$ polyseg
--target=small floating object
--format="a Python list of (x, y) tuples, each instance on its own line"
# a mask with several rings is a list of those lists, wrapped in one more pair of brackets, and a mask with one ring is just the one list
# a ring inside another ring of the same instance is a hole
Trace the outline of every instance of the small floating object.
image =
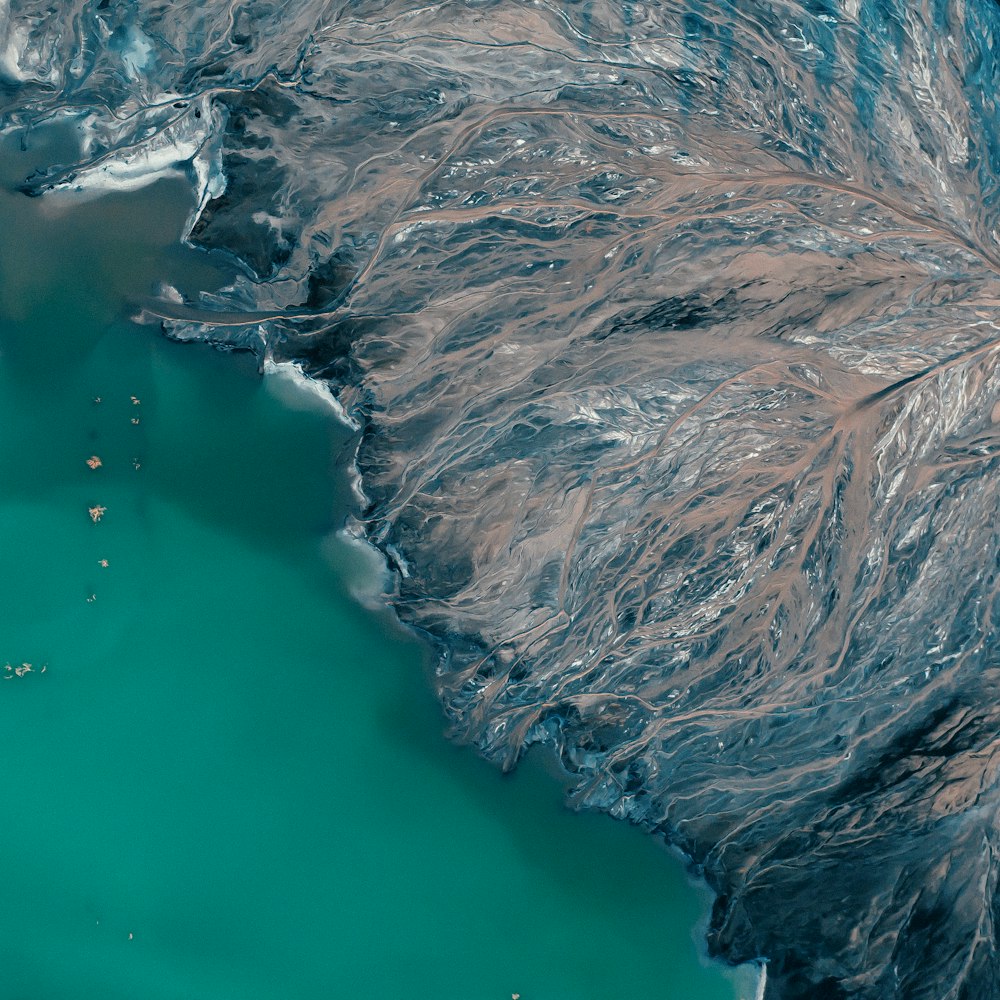
[(131, 942), (133, 939), (133, 933), (130, 932), (128, 936), (128, 938)]
[(86, 598), (87, 602), (88, 603), (92, 603), (96, 601), (96, 594), (92, 594)]
[(103, 568), (108, 568), (110, 562), (105, 558), (101, 558), (103, 559), (98, 560), (98, 564)]
[(41, 669), (41, 673), (44, 674), (47, 670), (47, 664), (43, 664), (42, 668)]
[(92, 469), (96, 470), (98, 468), (102, 466), (102, 461), (99, 456), (94, 455), (86, 460), (86, 464)]
[(138, 425), (140, 423), (140, 419), (136, 417), (132, 417), (130, 422), (134, 425)]
[(141, 401), (140, 399), (133, 395), (130, 398), (133, 405), (140, 405)]
[(29, 663), (23, 663), (18, 667), (14, 667), (14, 673), (19, 677), (23, 677), (27, 673), (32, 672), (32, 665)]
[(13, 670), (13, 669), (10, 663), (6, 663), (4, 669), (9, 672)]
[(141, 464), (139, 460), (135, 458), (133, 460), (133, 465), (135, 470), (139, 470), (141, 468)]
[(95, 397), (94, 396), (93, 403), (95, 404), (99, 404), (102, 402), (102, 398), (99, 396)]
[(101, 505), (96, 505), (96, 506), (88, 508), (88, 512), (93, 522), (98, 523), (106, 512), (107, 508)]

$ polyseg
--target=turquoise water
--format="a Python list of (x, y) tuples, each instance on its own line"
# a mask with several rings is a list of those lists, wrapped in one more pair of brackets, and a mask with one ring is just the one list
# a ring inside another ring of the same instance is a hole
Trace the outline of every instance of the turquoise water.
[[(319, 404), (288, 405), (290, 385), (258, 375), (253, 358), (169, 342), (126, 318), (160, 276), (190, 290), (223, 280), (212, 261), (176, 246), (191, 195), (178, 180), (68, 208), (3, 192), (0, 237), (0, 730), (3, 734), (0, 1000), (237, 1000), (338, 997), (495, 1000), (730, 1000), (742, 992), (735, 979), (699, 960), (693, 929), (706, 907), (677, 862), (649, 838), (606, 817), (572, 814), (562, 806), (560, 785), (534, 760), (509, 777), (442, 739), (442, 720), (427, 684), (427, 651), (384, 614), (364, 609), (350, 593), (367, 571), (356, 552), (335, 538), (350, 500), (343, 468), (350, 437)], [(57, 153), (40, 145), (24, 154), (8, 143), (0, 158), (7, 182)]]

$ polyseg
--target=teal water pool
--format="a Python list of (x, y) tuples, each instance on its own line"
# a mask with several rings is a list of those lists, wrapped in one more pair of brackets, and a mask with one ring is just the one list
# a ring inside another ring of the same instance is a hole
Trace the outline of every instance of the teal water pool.
[(310, 1000), (338, 997), (403, 1000), (730, 1000), (750, 988), (699, 957), (695, 929), (707, 905), (674, 858), (643, 834), (607, 818), (565, 810), (559, 783), (535, 760), (508, 777), (443, 738), (443, 722), (427, 681), (428, 650), (384, 612), (360, 605), (353, 592), (367, 572), (365, 560), (337, 535), (351, 501), (345, 468), (351, 435), (323, 406), (278, 376), (260, 377), (255, 358), (170, 342), (127, 318), (160, 277), (190, 290), (222, 280), (216, 263), (177, 245), (191, 195), (180, 179), (78, 205), (32, 200), (11, 192), (8, 183), (54, 152), (40, 144), (25, 152), (3, 147), (0, 245), (0, 730), (3, 734), (0, 997), (22, 1000)]

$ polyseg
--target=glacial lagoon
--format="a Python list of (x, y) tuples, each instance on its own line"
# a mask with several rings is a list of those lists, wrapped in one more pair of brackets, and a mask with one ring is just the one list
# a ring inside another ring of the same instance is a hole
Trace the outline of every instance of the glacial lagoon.
[(346, 469), (354, 441), (332, 411), (285, 376), (260, 377), (255, 357), (174, 343), (128, 319), (164, 278), (186, 293), (222, 282), (226, 264), (178, 245), (192, 194), (182, 179), (80, 203), (23, 197), (12, 186), (55, 150), (34, 141), (3, 147), (0, 243), (0, 548), (1, 553), (0, 710), (5, 747), (0, 786), (3, 805), (1, 998), (24, 1000), (314, 1000), (332, 997), (458, 1000), (733, 1000), (754, 988), (698, 954), (709, 899), (689, 881), (679, 861), (638, 830), (604, 816), (569, 812), (557, 777), (531, 756), (510, 776), (447, 741), (430, 682), (430, 650), (358, 591), (372, 588), (370, 563), (337, 535), (352, 501)]

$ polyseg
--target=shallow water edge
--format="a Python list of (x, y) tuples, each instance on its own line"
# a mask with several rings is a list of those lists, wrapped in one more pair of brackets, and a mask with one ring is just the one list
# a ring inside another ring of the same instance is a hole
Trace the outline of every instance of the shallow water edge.
[[(352, 686), (336, 650), (329, 649), (330, 632), (295, 629), (290, 634), (279, 627), (282, 620), (296, 622), (307, 606), (306, 618), (321, 621), (332, 612), (324, 604), (332, 585), (326, 576), (332, 564), (338, 572), (336, 588), (355, 595), (381, 589), (383, 577), (372, 588), (372, 563), (358, 561), (350, 546), (346, 547), (336, 537), (339, 524), (326, 524), (331, 495), (343, 498), (338, 510), (348, 510), (351, 493), (341, 471), (329, 482), (317, 472), (316, 456), (329, 457), (322, 447), (322, 428), (334, 413), (324, 395), (284, 367), (265, 376), (258, 393), (248, 356), (215, 357), (205, 366), (204, 349), (145, 344), (140, 331), (120, 324), (141, 286), (162, 277), (163, 253), (170, 265), (170, 280), (182, 293), (191, 294), (208, 277), (196, 258), (171, 260), (171, 248), (143, 249), (142, 241), (129, 237), (134, 223), (132, 203), (119, 199), (106, 205), (98, 200), (84, 205), (79, 212), (57, 206), (47, 224), (53, 234), (63, 233), (70, 253), (58, 246), (59, 238), (34, 231), (45, 226), (26, 215), (21, 230), (7, 228), (21, 256), (6, 251), (2, 256), (5, 400), (13, 408), (6, 422), (8, 442), (16, 459), (7, 464), (10, 468), (47, 449), (53, 453), (50, 500), (62, 503), (62, 460), (65, 458), (77, 469), (80, 447), (96, 448), (104, 458), (101, 474), (115, 472), (98, 499), (107, 503), (108, 517), (99, 526), (85, 520), (79, 530), (47, 506), (37, 513), (59, 525), (52, 544), (75, 538), (71, 547), (80, 549), (82, 562), (97, 567), (99, 552), (90, 551), (96, 537), (86, 532), (93, 527), (110, 543), (118, 536), (110, 555), (111, 577), (102, 577), (103, 568), (88, 568), (97, 602), (89, 603), (90, 591), (52, 597), (58, 610), (65, 596), (74, 617), (65, 632), (66, 648), (52, 658), (60, 660), (63, 674), (70, 651), (81, 644), (81, 634), (94, 646), (94, 670), (81, 669), (75, 678), (75, 722), (65, 721), (66, 737), (87, 746), (87, 718), (101, 717), (108, 753), (97, 753), (101, 792), (94, 801), (111, 803), (109, 814), (128, 827), (136, 844), (145, 844), (144, 822), (164, 827), (164, 843), (156, 845), (172, 862), (181, 862), (184, 847), (197, 841), (200, 833), (181, 822), (186, 809), (170, 809), (170, 798), (161, 803), (145, 800), (139, 809), (116, 807), (108, 791), (127, 756), (130, 795), (139, 796), (143, 787), (154, 793), (157, 786), (142, 775), (146, 761), (155, 763), (169, 779), (171, 754), (176, 754), (176, 740), (186, 746), (181, 765), (190, 777), (188, 793), (196, 798), (187, 808), (195, 819), (206, 807), (195, 778), (198, 758), (221, 787), (242, 788), (248, 803), (220, 801), (214, 806), (220, 823), (260, 821), (242, 807), (256, 801), (267, 803), (274, 797), (273, 811), (279, 812), (282, 789), (264, 780), (259, 789), (245, 773), (229, 773), (213, 759), (230, 735), (263, 713), (270, 716), (267, 699), (284, 706), (289, 719), (297, 719), (310, 756), (325, 761), (336, 745), (325, 745), (320, 734), (325, 730), (345, 729), (355, 713), (361, 724), (354, 741), (364, 740), (373, 719), (380, 738), (395, 740), (405, 775), (407, 755), (434, 762), (431, 773), (418, 767), (417, 790), (403, 784), (390, 797), (407, 802), (407, 810), (428, 810), (420, 815), (438, 839), (459, 835), (502, 855), (508, 834), (489, 825), (464, 827), (470, 819), (444, 811), (435, 819), (436, 791), (444, 800), (445, 785), (435, 776), (439, 761), (449, 761), (441, 775), (453, 769), (470, 779), (465, 784), (475, 809), (506, 809), (517, 817), (512, 829), (518, 849), (512, 856), (527, 852), (529, 864), (510, 864), (506, 857), (498, 870), (521, 873), (513, 877), (525, 898), (538, 908), (538, 929), (559, 928), (567, 913), (588, 910), (588, 892), (613, 899), (626, 891), (610, 879), (586, 890), (590, 876), (572, 868), (568, 845), (575, 840), (574, 829), (591, 837), (590, 848), (610, 870), (617, 850), (622, 861), (621, 879), (629, 879), (634, 859), (630, 860), (634, 847), (604, 830), (602, 816), (565, 816), (554, 792), (556, 785), (531, 755), (502, 798), (497, 775), (477, 773), (465, 755), (439, 744), (437, 711), (428, 704), (415, 718), (411, 706), (423, 703), (418, 690), (420, 677), (412, 677), (414, 663), (401, 661), (390, 670), (412, 675), (403, 702), (406, 712), (394, 705), (387, 712), (377, 699), (368, 707), (352, 708), (353, 702), (344, 696), (343, 685)], [(81, 906), (97, 908), (93, 930), (66, 927), (66, 969), (61, 966), (52, 975), (66, 973), (67, 980), (47, 980), (46, 997), (87, 996), (88, 987), (77, 980), (74, 991), (63, 992), (84, 955), (95, 977), (87, 983), (100, 983), (100, 963), (108, 957), (89, 935), (109, 926), (113, 934), (135, 931), (135, 940), (146, 943), (122, 968), (134, 995), (138, 982), (146, 985), (139, 992), (149, 996), (149, 985), (157, 982), (156, 968), (169, 964), (176, 950), (178, 927), (158, 925), (157, 907), (142, 906), (125, 879), (122, 899), (102, 890), (103, 874), (95, 885), (78, 885), (73, 864), (64, 882), (72, 902), (67, 913), (75, 919), (77, 899), (87, 899)], [(635, 897), (645, 928), (628, 928), (628, 912), (608, 910), (620, 928), (607, 928), (603, 933), (622, 937), (616, 948), (639, 947), (650, 953), (667, 948), (655, 936), (664, 906), (678, 906), (678, 914), (690, 903), (674, 898), (667, 878), (658, 896), (650, 891)], [(337, 604), (342, 620), (334, 631), (359, 664), (376, 662), (375, 651), (384, 642), (392, 650), (399, 639), (392, 639), (383, 614), (382, 635), (372, 625), (372, 616), (360, 616)], [(81, 805), (77, 846), (90, 858), (80, 871), (101, 873), (100, 864), (113, 868), (119, 843), (98, 816), (96, 821)], [(5, 945), (9, 958), (16, 958), (19, 981), (38, 984), (40, 975), (32, 960), (34, 939), (49, 919), (34, 911), (24, 917), (22, 931)], [(49, 689), (23, 689), (25, 702), (8, 702), (7, 731), (25, 730), (24, 741), (31, 740), (30, 731), (44, 731)], [(200, 622), (215, 659), (232, 665), (225, 670), (199, 674), (192, 647), (174, 645), (178, 640), (173, 615)], [(261, 470), (288, 459), (282, 434), (294, 435), (296, 518), (289, 518), (288, 496), (277, 481), (268, 490), (257, 487)], [(161, 698), (165, 724), (155, 723), (149, 746), (134, 746), (133, 701), (145, 705), (150, 695)], [(145, 229), (153, 232), (173, 226), (169, 219), (179, 200), (177, 185), (143, 202)], [(198, 879), (228, 878), (231, 862), (224, 862), (211, 844), (200, 846), (204, 856), (197, 867)], [(335, 667), (328, 676), (320, 670), (324, 689), (331, 704), (343, 704), (344, 717), (332, 723), (320, 711), (325, 699), (317, 698), (311, 673), (331, 659)], [(68, 793), (43, 778), (30, 796), (24, 789), (7, 787), (5, 801), (34, 802), (43, 792), (58, 802)], [(678, 957), (676, 974), (679, 983), (698, 980), (697, 970), (686, 966), (689, 956), (687, 925), (678, 941), (669, 942)], [(411, 986), (409, 995), (445, 996), (452, 987), (434, 978), (441, 970), (428, 970), (425, 983)], [(555, 900), (572, 888), (572, 883), (583, 880), (561, 913), (558, 907), (548, 912), (544, 893), (530, 894), (552, 880)], [(287, 644), (310, 658), (285, 679), (270, 665), (288, 656)], [(308, 836), (319, 843), (331, 833), (321, 825), (337, 818), (326, 804), (318, 808), (320, 829), (288, 831), (290, 837)], [(18, 821), (25, 826), (20, 840), (33, 845), (40, 857), (45, 856), (31, 810), (26, 808)], [(247, 633), (251, 641), (237, 651), (224, 635), (213, 635), (219, 621), (225, 619), (235, 635), (258, 623)], [(20, 435), (20, 425), (32, 426), (33, 407), (44, 401), (44, 419), (35, 419), (33, 434), (48, 438), (48, 445), (29, 445), (35, 438)], [(158, 868), (149, 868), (141, 895), (155, 903), (163, 891), (156, 883)], [(355, 785), (350, 774), (338, 795), (348, 800), (372, 795), (363, 782)], [(156, 661), (138, 670), (150, 628), (161, 651)], [(94, 786), (94, 773), (71, 775), (74, 801)], [(564, 846), (568, 860), (554, 865), (532, 842)], [(220, 952), (236, 949), (239, 933), (247, 932), (234, 913), (226, 918), (233, 926)], [(282, 880), (260, 887), (269, 907), (281, 908)], [(252, 841), (240, 840), (229, 846), (249, 864), (259, 864)], [(54, 767), (55, 775), (67, 770), (59, 767), (60, 741), (53, 741), (43, 756), (45, 768)], [(515, 905), (499, 904), (502, 922), (515, 927), (526, 920)], [(110, 674), (97, 653), (117, 642), (129, 642), (124, 653), (115, 653)], [(229, 446), (217, 450), (205, 432), (222, 420)], [(308, 818), (314, 793), (305, 780), (295, 805)], [(378, 829), (391, 831), (399, 825), (398, 815), (373, 813)], [(247, 720), (236, 710), (231, 719), (211, 717), (234, 698), (236, 707), (246, 706)], [(262, 623), (271, 621), (263, 663), (259, 663), (261, 642), (252, 640)], [(90, 489), (94, 471), (83, 466), (71, 490)], [(273, 747), (263, 749), (258, 777), (271, 775)], [(288, 606), (282, 611), (275, 607), (267, 586), (276, 586), (279, 594), (287, 589)], [(268, 722), (268, 734), (282, 747), (289, 740), (276, 721)], [(392, 843), (387, 858), (400, 850), (390, 835), (366, 830), (362, 836)], [(484, 974), (475, 964), (457, 967), (468, 984)], [(228, 560), (241, 567), (242, 581), (231, 581), (222, 570)], [(63, 443), (59, 428), (67, 420), (82, 436)], [(39, 472), (29, 461), (18, 479), (31, 487)], [(116, 248), (96, 245), (122, 238), (127, 249), (127, 267)], [(207, 962), (200, 944), (187, 938), (183, 942), (199, 962)], [(476, 867), (465, 868), (462, 855), (451, 857), (466, 879), (474, 880)], [(495, 907), (503, 886), (484, 888), (483, 897)], [(170, 883), (187, 886), (181, 866), (168, 871)], [(237, 477), (229, 486), (218, 463), (230, 450), (233, 456), (221, 463)], [(215, 552), (209, 568), (201, 569), (194, 554)], [(646, 969), (636, 997), (656, 986)], [(128, 870), (143, 868), (141, 851), (128, 856)], [(284, 834), (278, 828), (267, 829), (268, 842), (281, 845)], [(20, 636), (25, 644), (39, 640), (48, 626)], [(267, 695), (263, 706), (253, 705), (250, 693), (258, 687)], [(387, 679), (380, 696), (386, 702), (398, 698)], [(338, 464), (342, 466), (353, 450), (351, 434), (337, 448), (348, 447)], [(302, 761), (293, 752), (287, 756), (289, 769), (302, 771)], [(82, 287), (101, 287), (108, 295), (80, 296)], [(99, 225), (103, 237), (88, 248), (88, 232)], [(144, 691), (145, 677), (160, 678), (155, 692)], [(31, 892), (39, 900), (49, 899), (41, 882)], [(204, 591), (191, 587), (192, 579), (213, 581)], [(263, 544), (267, 558), (262, 566), (253, 550)], [(106, 399), (94, 404), (91, 386), (95, 384)], [(31, 778), (29, 768), (19, 776), (8, 775), (8, 783)], [(657, 859), (665, 872), (674, 872), (670, 858)], [(330, 896), (346, 893), (338, 882), (331, 882)], [(337, 776), (337, 756), (330, 757), (330, 778)], [(22, 618), (33, 623), (35, 615), (25, 603)], [(89, 268), (96, 266), (102, 285), (94, 285)], [(303, 873), (294, 869), (281, 875), (302, 881)], [(175, 685), (178, 663), (185, 665), (180, 686)], [(230, 669), (240, 668), (235, 688), (228, 675)], [(580, 945), (569, 935), (567, 957)], [(48, 213), (44, 201), (24, 204)], [(704, 982), (719, 985), (715, 968)], [(514, 808), (518, 793), (530, 808)], [(653, 879), (658, 865), (650, 865), (644, 878)], [(322, 966), (309, 966), (311, 975), (322, 976)], [(304, 438), (295, 419), (311, 429)], [(292, 573), (283, 564), (290, 555), (295, 565)], [(218, 929), (204, 939), (218, 944)], [(405, 747), (411, 736), (421, 740), (415, 747)], [(60, 672), (50, 671), (45, 680), (58, 680)], [(24, 900), (29, 892), (16, 892), (13, 899)], [(536, 950), (529, 941), (521, 947), (533, 954)], [(243, 759), (235, 752), (225, 766)], [(262, 616), (257, 609), (271, 605), (270, 613)], [(594, 996), (616, 996), (594, 988)], [(224, 984), (225, 977), (221, 969), (213, 974)], [(75, 616), (98, 613), (93, 621)], [(425, 836), (417, 829), (406, 834), (418, 838)], [(593, 969), (594, 983), (605, 970)], [(60, 352), (52, 346), (69, 338)], [(423, 886), (422, 893), (434, 893), (433, 885)], [(245, 900), (241, 905), (250, 915), (253, 908)], [(156, 942), (155, 956), (144, 949)], [(217, 904), (207, 897), (207, 913)], [(17, 516), (30, 518), (29, 506)], [(541, 950), (532, 961), (545, 962)], [(38, 561), (25, 554), (26, 566)], [(191, 351), (190, 370), (183, 359)], [(253, 504), (240, 501), (253, 493)], [(35, 239), (35, 253), (25, 253)], [(335, 870), (323, 878), (340, 878)], [(130, 541), (117, 534), (127, 529)], [(672, 979), (664, 988), (678, 989)], [(170, 557), (165, 567), (160, 560), (164, 555)], [(282, 939), (281, 949), (293, 946)]]

